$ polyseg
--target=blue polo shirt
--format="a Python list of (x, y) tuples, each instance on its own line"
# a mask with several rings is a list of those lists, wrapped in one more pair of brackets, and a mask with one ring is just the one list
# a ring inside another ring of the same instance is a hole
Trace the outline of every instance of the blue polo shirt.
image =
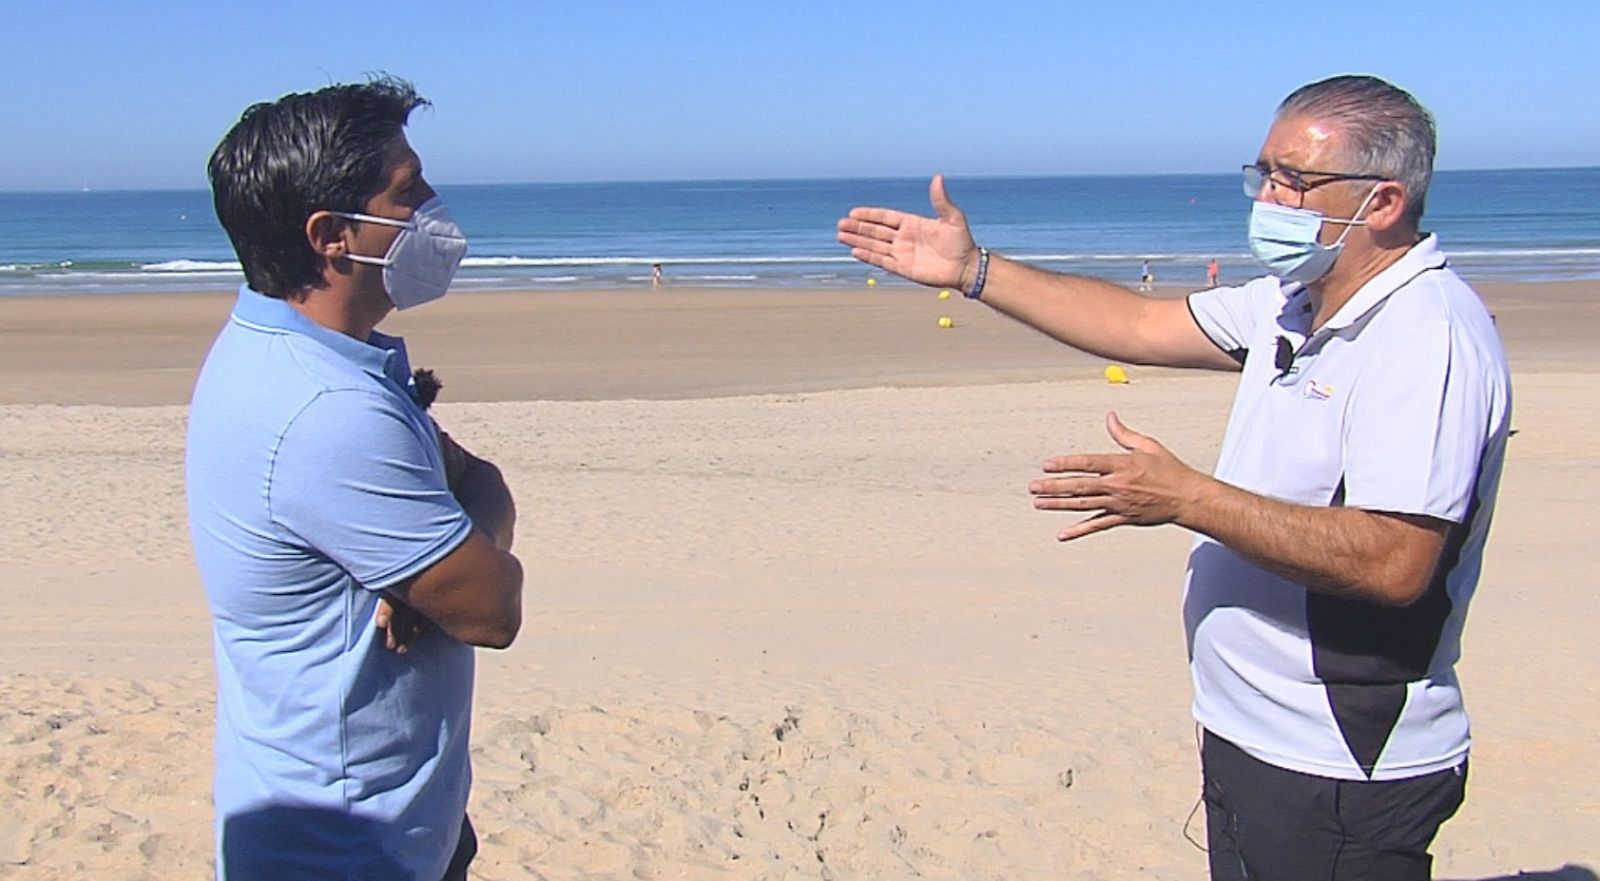
[(214, 783), (219, 879), (439, 879), (456, 845), (469, 790), (468, 726), (474, 671), (473, 650), (434, 627), (403, 656), (387, 650), (372, 620), (382, 590), (420, 573), (458, 547), (473, 526), (447, 486), (434, 426), (408, 395), (410, 369), (401, 340), (374, 333), (366, 343), (325, 328), (280, 301), (242, 287), (233, 313), (213, 345), (200, 374), (189, 414), (186, 473), (191, 533), (213, 620), (218, 690)]

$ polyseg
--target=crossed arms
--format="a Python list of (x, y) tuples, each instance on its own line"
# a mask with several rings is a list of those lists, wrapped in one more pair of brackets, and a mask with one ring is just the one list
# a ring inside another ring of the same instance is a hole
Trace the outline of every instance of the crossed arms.
[(513, 499), (497, 466), (472, 454), (441, 430), (440, 441), (449, 487), (473, 522), (473, 531), (452, 552), (419, 574), (388, 590), (375, 615), (375, 625), (384, 631), (387, 648), (402, 653), (425, 632), (429, 621), (464, 644), (506, 649), (514, 640), (521, 626), (522, 566), (510, 552), (516, 515)]

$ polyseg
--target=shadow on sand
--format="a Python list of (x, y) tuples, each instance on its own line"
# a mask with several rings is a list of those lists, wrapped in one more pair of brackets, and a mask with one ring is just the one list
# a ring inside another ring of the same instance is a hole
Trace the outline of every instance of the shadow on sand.
[(1570, 863), (1562, 867), (1550, 870), (1520, 871), (1513, 875), (1506, 875), (1477, 879), (1459, 879), (1459, 881), (1600, 881), (1600, 877), (1591, 868), (1575, 863)]

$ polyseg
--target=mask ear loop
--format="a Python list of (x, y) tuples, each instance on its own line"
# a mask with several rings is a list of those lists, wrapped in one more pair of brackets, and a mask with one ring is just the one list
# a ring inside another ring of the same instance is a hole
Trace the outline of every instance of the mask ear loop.
[(1349, 220), (1341, 219), (1324, 218), (1325, 222), (1344, 224), (1345, 228), (1337, 240), (1330, 247), (1341, 247), (1351, 229), (1356, 226), (1367, 225), (1368, 221), (1364, 219), (1358, 219), (1361, 215), (1370, 205), (1378, 189), (1384, 182), (1380, 181), (1374, 185), (1353, 216)]
[(351, 212), (329, 212), (341, 217), (360, 222), (367, 222), (405, 229), (410, 229), (414, 227), (414, 220), (403, 220)]
[[(414, 220), (401, 220), (352, 212), (336, 212), (329, 212), (340, 217), (359, 222), (368, 222), (408, 230), (415, 230)], [(386, 256), (381, 258), (355, 254), (346, 252), (345, 258), (353, 262), (382, 267), (390, 266), (392, 260)]]

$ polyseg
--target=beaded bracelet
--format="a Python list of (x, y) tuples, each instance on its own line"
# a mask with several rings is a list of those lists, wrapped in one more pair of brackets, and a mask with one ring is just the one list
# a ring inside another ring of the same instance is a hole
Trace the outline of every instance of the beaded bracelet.
[(978, 267), (974, 283), (970, 291), (964, 292), (964, 297), (969, 299), (976, 300), (980, 299), (986, 282), (990, 256), (990, 251), (986, 248), (980, 247)]

